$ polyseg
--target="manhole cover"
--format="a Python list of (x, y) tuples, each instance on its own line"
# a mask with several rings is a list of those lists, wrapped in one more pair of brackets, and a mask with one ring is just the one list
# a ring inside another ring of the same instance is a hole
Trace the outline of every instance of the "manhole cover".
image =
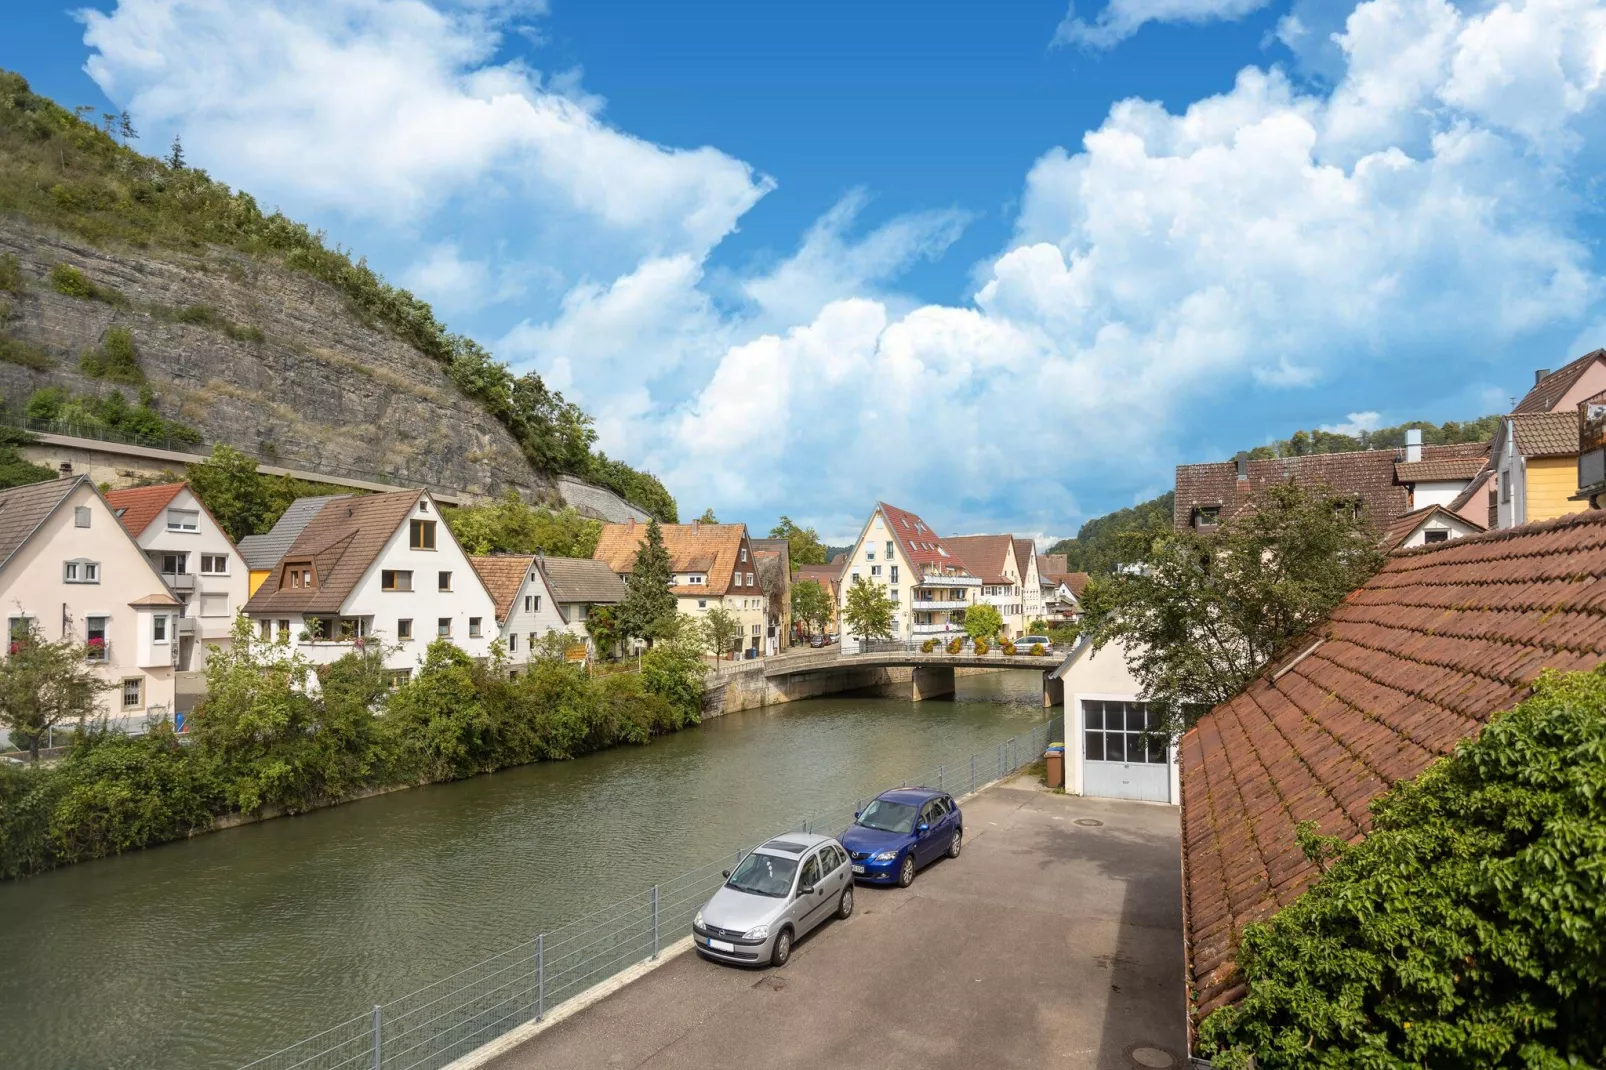
[[(1086, 818), (1074, 820), (1075, 825), (1087, 827), (1098, 827), (1103, 825), (1102, 821), (1096, 819)], [(1163, 1065), (1171, 1065), (1169, 1064), (1160, 1064)]]
[(1151, 1045), (1137, 1045), (1127, 1050), (1126, 1055), (1132, 1065), (1150, 1070), (1161, 1070), (1179, 1065), (1177, 1058), (1168, 1051)]

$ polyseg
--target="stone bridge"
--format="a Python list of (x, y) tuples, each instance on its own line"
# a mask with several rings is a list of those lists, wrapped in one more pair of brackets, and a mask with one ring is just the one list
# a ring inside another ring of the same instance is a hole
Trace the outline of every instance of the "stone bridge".
[(1022, 669), (1042, 672), (1045, 708), (1063, 704), (1063, 681), (1050, 676), (1070, 655), (1065, 651), (1054, 651), (1042, 656), (935, 652), (926, 654), (915, 650), (889, 650), (854, 653), (810, 651), (772, 657), (756, 662), (723, 664), (710, 674), (710, 687), (721, 692), (721, 710), (727, 712), (851, 691), (918, 701), (954, 694), (956, 675), (973, 670)]

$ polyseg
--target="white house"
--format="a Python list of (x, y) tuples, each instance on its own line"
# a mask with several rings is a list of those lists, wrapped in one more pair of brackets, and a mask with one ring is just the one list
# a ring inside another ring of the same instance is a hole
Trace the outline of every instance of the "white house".
[(249, 598), (249, 572), (244, 559), (223, 529), (185, 482), (106, 492), (105, 497), (121, 523), (145, 553), (169, 590), (181, 604), (176, 666), (180, 671), (204, 668), (208, 645), (228, 646), (234, 618)]
[(1043, 603), (1033, 542), (1007, 534), (950, 537), (944, 542), (982, 582), (976, 602), (994, 606), (1000, 613), (1003, 623), (1003, 637), (1013, 639), (1026, 634), (1032, 622), (1043, 617)]
[(1484, 527), (1443, 506), (1431, 505), (1406, 514), (1395, 520), (1385, 532), (1381, 541), (1385, 550), (1406, 549), (1443, 542), (1483, 532)]
[[(983, 583), (917, 514), (878, 502), (846, 560), (841, 578), (839, 612), (845, 611), (855, 578), (883, 587), (893, 604), (892, 638), (905, 640), (942, 639), (962, 634), (966, 608), (975, 602)], [(849, 641), (849, 626), (843, 616), (844, 644)]]
[(621, 578), (612, 571), (607, 562), (586, 558), (549, 557), (537, 553), (536, 566), (541, 572), (562, 619), (571, 632), (586, 640), (588, 648), (594, 654), (609, 654), (609, 651), (595, 651), (586, 622), (597, 608), (617, 605), (624, 598), (625, 586)]
[(245, 607), (263, 637), (284, 638), (317, 665), (336, 661), (360, 641), (374, 636), (386, 645), (385, 664), (404, 680), (421, 661), (430, 641), (443, 637), (473, 657), (486, 657), (498, 632), (495, 604), (470, 560), (439, 516), (433, 497), (420, 490), (347, 497), (327, 503), (305, 527)]
[(1093, 797), (1145, 800), (1177, 804), (1181, 798), (1175, 743), (1160, 731), (1159, 714), (1140, 699), (1141, 688), (1128, 669), (1125, 647), (1117, 640), (1096, 651), (1086, 639), (1080, 641), (1069, 658), (1050, 677), (1063, 683), (1067, 792)]
[(180, 605), (92, 482), (81, 476), (0, 491), (0, 606), (4, 607), (11, 642), (19, 641), (33, 626), (49, 642), (69, 638), (85, 645), (87, 660), (111, 687), (100, 704), (111, 723), (127, 726), (173, 711), (174, 667)]
[(575, 632), (566, 621), (534, 555), (499, 554), (471, 557), (471, 562), (495, 604), (499, 635), (504, 645), (509, 662), (514, 665), (526, 665), (540, 640), (550, 631), (557, 630), (584, 639), (584, 631)]

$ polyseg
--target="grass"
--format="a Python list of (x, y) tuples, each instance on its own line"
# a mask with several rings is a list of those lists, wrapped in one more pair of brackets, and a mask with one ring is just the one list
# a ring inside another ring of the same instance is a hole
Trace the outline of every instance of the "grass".
[(55, 366), (55, 361), (44, 349), (34, 344), (23, 340), (0, 335), (0, 361), (38, 371), (47, 370)]
[(133, 341), (131, 332), (126, 327), (111, 327), (106, 333), (101, 345), (95, 349), (84, 351), (80, 358), (79, 368), (88, 377), (136, 386), (144, 384), (145, 378)]
[(261, 342), (265, 340), (265, 335), (257, 326), (236, 323), (208, 305), (198, 304), (180, 308), (173, 308), (165, 306), (152, 306), (150, 310), (153, 316), (163, 321), (210, 328), (238, 341)]
[(0, 291), (21, 294), (25, 288), (25, 282), (22, 276), (18, 258), (13, 254), (0, 255)]
[(48, 281), (52, 288), (62, 294), (73, 298), (97, 301), (118, 307), (129, 307), (128, 299), (119, 290), (95, 283), (79, 269), (66, 263), (58, 263), (52, 266), (48, 276)]

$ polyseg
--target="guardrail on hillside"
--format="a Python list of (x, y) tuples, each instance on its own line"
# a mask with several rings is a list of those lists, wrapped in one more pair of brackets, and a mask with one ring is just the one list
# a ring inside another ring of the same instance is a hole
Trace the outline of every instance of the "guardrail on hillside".
[[(733, 849), (730, 853), (577, 919), (556, 930), (535, 935), (432, 984), (357, 1015), (247, 1065), (243, 1070), (436, 1070), (527, 1022), (541, 1020), (552, 1008), (633, 965), (657, 957), (662, 949), (689, 931), (692, 916), (724, 881), (721, 870), (736, 865), (749, 849)], [(924, 785), (959, 794), (974, 790), (1036, 760), (1056, 734), (1059, 718), (1052, 718), (987, 750), (958, 754), (948, 761), (904, 779), (901, 786)], [(833, 835), (850, 824), (863, 799), (810, 815), (772, 834), (816, 831)]]

